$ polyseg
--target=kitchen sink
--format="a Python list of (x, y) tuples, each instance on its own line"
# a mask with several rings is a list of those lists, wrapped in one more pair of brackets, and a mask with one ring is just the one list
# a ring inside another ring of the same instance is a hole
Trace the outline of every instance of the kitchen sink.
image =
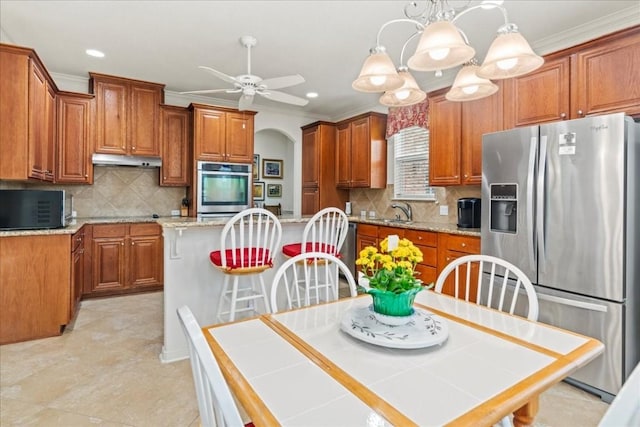
[(410, 224), (414, 221), (399, 219), (383, 219), (382, 222), (386, 224)]

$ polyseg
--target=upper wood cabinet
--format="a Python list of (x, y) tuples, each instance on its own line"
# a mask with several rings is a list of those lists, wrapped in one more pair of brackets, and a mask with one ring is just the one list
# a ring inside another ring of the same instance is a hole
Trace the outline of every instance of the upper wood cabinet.
[(640, 115), (640, 74), (631, 70), (640, 70), (640, 25), (563, 51), (546, 56), (544, 65), (532, 73), (504, 81), (505, 125), (509, 128), (583, 117), (589, 115), (622, 112), (635, 116)]
[(335, 166), (336, 150), (336, 129), (334, 123), (316, 122), (302, 128), (302, 207), (301, 211), (302, 215), (312, 215), (327, 207), (343, 207), (348, 199), (348, 191), (336, 188), (336, 170)]
[(336, 185), (341, 188), (386, 188), (386, 183), (387, 155), (386, 136), (386, 115), (371, 112), (337, 123), (337, 137), (336, 168), (337, 172)]
[(430, 154), (430, 185), (436, 186), (480, 184), (482, 176), (482, 134), (498, 131), (503, 129), (502, 95), (500, 91), (489, 97), (473, 101), (463, 102), (448, 101), (444, 96), (448, 88), (429, 94), (430, 122), (430, 136), (429, 140)]
[(95, 153), (136, 155), (145, 156), (160, 156), (159, 124), (160, 120), (160, 105), (164, 100), (164, 85), (93, 73), (90, 73), (90, 92), (95, 93), (96, 105), (96, 138)]
[(91, 156), (93, 148), (93, 137), (94, 95), (63, 92), (57, 94), (57, 128), (56, 139), (57, 143), (56, 168), (56, 175), (55, 182), (60, 183), (93, 184), (93, 166), (91, 160)]
[(190, 104), (193, 111), (193, 126), (194, 156), (195, 160), (212, 161), (221, 161), (237, 163), (252, 163), (254, 148), (254, 116), (257, 112), (247, 111), (240, 112), (236, 110), (198, 104)]
[(55, 105), (56, 87), (34, 50), (0, 43), (0, 144), (2, 151), (0, 158), (0, 179), (15, 180), (34, 179), (48, 181), (54, 181), (55, 157)]
[(191, 114), (188, 109), (181, 107), (162, 105), (160, 111), (161, 115), (160, 126), (160, 130), (162, 150), (162, 166), (160, 172), (160, 186), (188, 186), (190, 183), (190, 166), (192, 163), (190, 159), (190, 130), (191, 126), (190, 122)]

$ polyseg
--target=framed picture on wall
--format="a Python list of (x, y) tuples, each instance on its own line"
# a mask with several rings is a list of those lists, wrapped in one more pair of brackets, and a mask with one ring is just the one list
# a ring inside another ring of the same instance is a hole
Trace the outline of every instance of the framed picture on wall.
[(259, 179), (260, 177), (259, 171), (260, 161), (260, 155), (258, 154), (254, 154), (253, 157), (253, 180), (255, 181)]
[(267, 184), (267, 197), (273, 198), (277, 198), (282, 197), (282, 185), (280, 184)]
[(265, 199), (265, 183), (263, 182), (254, 182), (253, 185), (253, 200), (256, 201), (264, 201)]
[(262, 173), (263, 179), (272, 178), (283, 178), (283, 160), (263, 159), (262, 164)]

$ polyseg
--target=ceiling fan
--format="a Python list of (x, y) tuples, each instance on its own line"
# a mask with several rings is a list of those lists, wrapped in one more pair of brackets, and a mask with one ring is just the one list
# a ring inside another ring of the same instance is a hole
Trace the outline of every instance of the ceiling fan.
[(263, 80), (261, 77), (251, 74), (251, 48), (257, 44), (257, 39), (252, 36), (242, 36), (239, 40), (242, 45), (247, 48), (247, 59), (248, 65), (246, 74), (239, 75), (235, 77), (231, 76), (209, 67), (205, 66), (198, 67), (225, 81), (233, 84), (234, 88), (222, 89), (215, 89), (180, 92), (182, 94), (201, 94), (221, 92), (230, 93), (241, 93), (238, 110), (244, 110), (251, 105), (256, 94), (271, 100), (301, 106), (305, 106), (309, 101), (305, 99), (282, 92), (273, 90), (293, 86), (305, 82), (304, 78), (297, 74), (267, 79)]

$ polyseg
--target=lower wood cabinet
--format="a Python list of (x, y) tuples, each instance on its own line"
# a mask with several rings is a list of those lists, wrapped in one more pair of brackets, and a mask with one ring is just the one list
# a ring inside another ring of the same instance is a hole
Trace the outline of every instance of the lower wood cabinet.
[(87, 274), (90, 270), (86, 267), (85, 246), (85, 228), (83, 227), (71, 236), (71, 287), (70, 285), (71, 295), (69, 309), (69, 316), (71, 320), (75, 316), (80, 304), (80, 300), (83, 292), (83, 286), (87, 278)]
[[(455, 259), (467, 255), (480, 253), (480, 238), (474, 236), (456, 235), (444, 233), (438, 233), (438, 274), (443, 270), (445, 266)], [(471, 285), (469, 291), (470, 296), (477, 293), (477, 282), (478, 272), (476, 264), (471, 272)], [(452, 274), (445, 283), (442, 292), (449, 295), (455, 295), (455, 289), (454, 278)], [(458, 298), (464, 298), (467, 289), (462, 286), (459, 290)], [(466, 269), (461, 268), (460, 273), (462, 277), (466, 277)]]
[(161, 289), (163, 282), (163, 241), (160, 226), (154, 223), (132, 224), (97, 224), (91, 226), (91, 280), (85, 283), (84, 296), (90, 297)]
[(0, 344), (16, 342), (60, 335), (71, 317), (70, 303), (71, 299), (71, 234), (57, 234), (55, 235), (0, 236)]

